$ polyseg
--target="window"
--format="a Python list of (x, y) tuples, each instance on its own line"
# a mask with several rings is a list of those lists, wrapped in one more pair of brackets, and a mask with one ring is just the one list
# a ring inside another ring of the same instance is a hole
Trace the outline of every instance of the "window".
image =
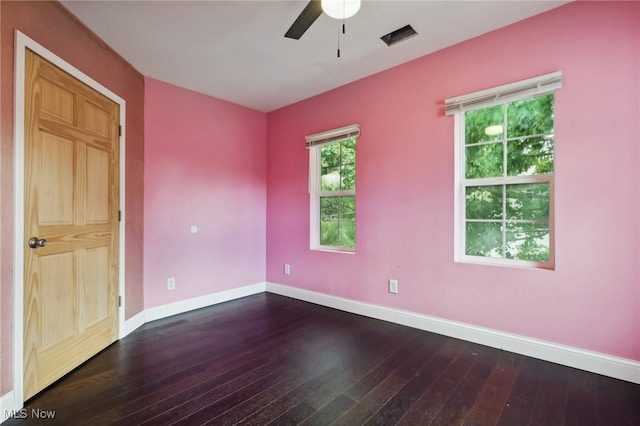
[(553, 229), (554, 144), (554, 91), (561, 86), (561, 72), (548, 75), (448, 100), (447, 112), (455, 114), (456, 130), (456, 260), (505, 265), (552, 268), (554, 264)]
[(338, 251), (355, 252), (356, 243), (356, 139), (359, 135), (359, 127), (355, 125), (309, 136), (306, 137), (310, 161), (309, 188), (311, 212), (311, 248)]

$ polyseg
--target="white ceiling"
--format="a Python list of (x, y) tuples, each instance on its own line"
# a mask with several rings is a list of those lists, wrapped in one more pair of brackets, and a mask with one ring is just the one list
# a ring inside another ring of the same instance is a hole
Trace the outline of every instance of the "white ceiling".
[[(365, 0), (356, 16), (346, 21), (346, 35), (340, 35), (340, 22), (323, 14), (299, 40), (285, 38), (284, 34), (307, 4), (306, 0), (275, 1), (271, 0), (199, 1), (86, 1), (62, 0), (63, 4), (86, 25), (144, 75), (261, 111), (268, 112), (329, 90), (561, 5), (569, 1), (523, 0), (483, 1)], [(380, 36), (411, 23), (418, 35), (391, 47), (381, 41)], [(341, 57), (337, 57), (338, 39), (340, 43)]]

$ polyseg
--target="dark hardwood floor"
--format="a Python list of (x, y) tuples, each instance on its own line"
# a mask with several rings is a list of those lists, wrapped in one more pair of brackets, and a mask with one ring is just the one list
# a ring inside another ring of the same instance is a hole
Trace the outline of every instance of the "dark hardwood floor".
[[(3, 426), (32, 424), (97, 425), (107, 424), (132, 425), (152, 424), (215, 425), (247, 424), (252, 425), (372, 425), (376, 424), (427, 425), (640, 425), (640, 386), (504, 351), (351, 314), (271, 294), (261, 294), (146, 324), (26, 403), (20, 419), (9, 419)], [(54, 419), (41, 419), (54, 414)]]

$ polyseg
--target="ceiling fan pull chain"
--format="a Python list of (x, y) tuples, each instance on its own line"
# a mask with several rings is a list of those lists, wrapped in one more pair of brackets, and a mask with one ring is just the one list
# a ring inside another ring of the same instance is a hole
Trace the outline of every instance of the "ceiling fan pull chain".
[[(338, 34), (338, 44), (337, 53), (337, 57), (340, 58), (340, 31)], [(344, 24), (343, 25), (344, 27)]]
[[(343, 0), (343, 12), (342, 17), (343, 15), (342, 22), (342, 34), (345, 34), (345, 17), (344, 19), (345, 13), (345, 6), (346, 0)], [(337, 57), (340, 58), (340, 33), (338, 36), (338, 44)]]

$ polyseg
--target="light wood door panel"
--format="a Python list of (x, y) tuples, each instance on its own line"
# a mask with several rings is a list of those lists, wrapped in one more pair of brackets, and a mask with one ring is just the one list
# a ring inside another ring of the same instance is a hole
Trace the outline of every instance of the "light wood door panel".
[(87, 209), (85, 213), (86, 224), (91, 224), (108, 223), (109, 218), (109, 171), (110, 165), (108, 152), (98, 149), (92, 147), (88, 147), (86, 153), (87, 174), (86, 185), (91, 189), (87, 191)]
[[(24, 398), (28, 399), (116, 340), (118, 326), (118, 201), (119, 197), (118, 146), (119, 109), (118, 105), (28, 50), (26, 54), (25, 133), (25, 227), (24, 316)], [(30, 248), (27, 241), (33, 236), (47, 241), (44, 247)]]
[(73, 208), (74, 200), (74, 148), (75, 144), (73, 140), (45, 132), (40, 132), (40, 137), (33, 141), (32, 160), (31, 164), (38, 169), (38, 175), (39, 184), (38, 191), (33, 195), (37, 198), (36, 202), (39, 226), (72, 225), (74, 220)]

